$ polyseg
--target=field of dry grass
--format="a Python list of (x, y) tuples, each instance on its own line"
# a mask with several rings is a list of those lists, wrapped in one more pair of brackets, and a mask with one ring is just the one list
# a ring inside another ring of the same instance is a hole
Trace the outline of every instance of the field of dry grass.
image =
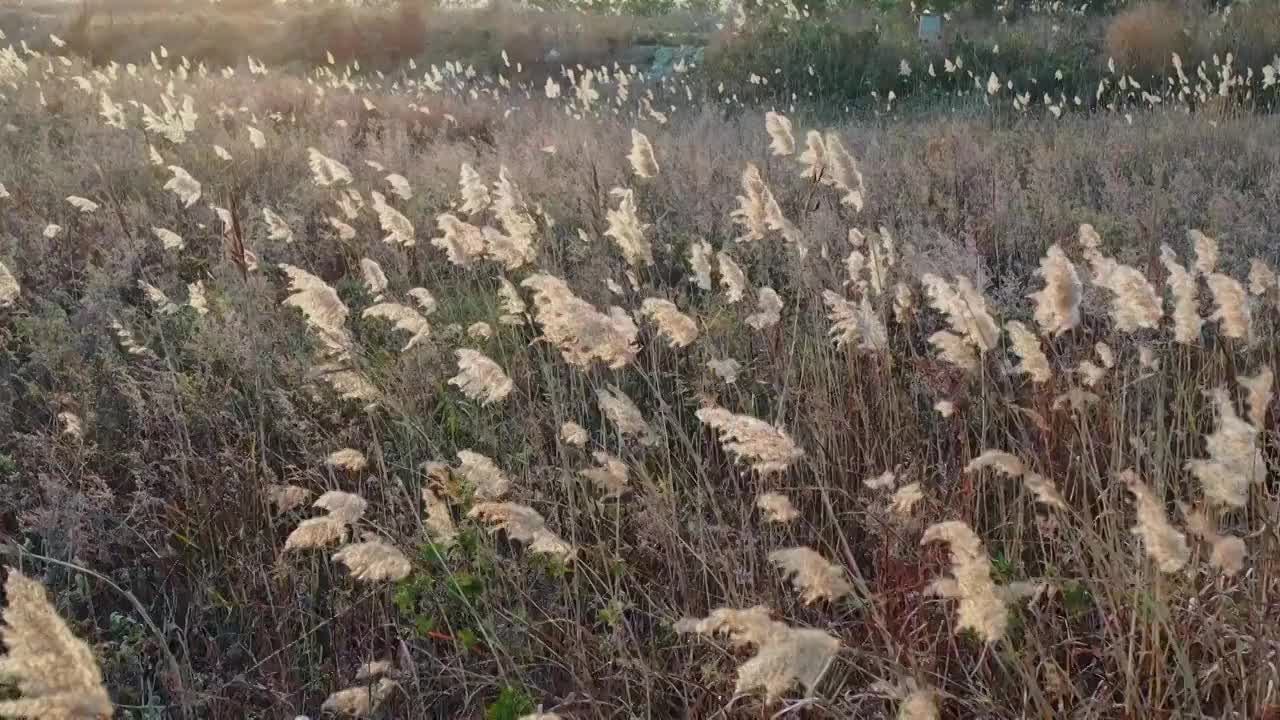
[(267, 1), (192, 3), (181, 0), (115, 0), (72, 5), (57, 3), (0, 8), (0, 26), (15, 42), (26, 41), (39, 50), (48, 46), (48, 33), (58, 34), (68, 42), (67, 50), (97, 62), (146, 63), (151, 52), (162, 46), (177, 49), (194, 62), (216, 66), (241, 64), (247, 56), (301, 73), (331, 57), (342, 63), (360, 62), (366, 69), (389, 71), (414, 60), (424, 65), (451, 60), (489, 71), (502, 65), (502, 55), (544, 77), (564, 66), (605, 64), (635, 56), (637, 46), (702, 42), (713, 23), (707, 17), (684, 13), (652, 17), (608, 16), (576, 12), (523, 12), (505, 4), (467, 10), (440, 10), (409, 2), (356, 8), (337, 2), (277, 4)]
[(0, 550), (8, 565), (0, 717), (373, 718), (1268, 718), (1280, 713), (1279, 614), (1280, 413), (1271, 401), (1280, 317), (1280, 126), (1274, 120), (1275, 70), (1204, 64), (1162, 89), (1135, 90), (1123, 73), (1093, 103), (1045, 102), (986, 73), (944, 88), (952, 111), (900, 114), (882, 97), (874, 113), (836, 118), (797, 107), (780, 114), (699, 84), (694, 70), (657, 80), (608, 66), (529, 75), (510, 58), (495, 75), (458, 62), (369, 74), (323, 52), (303, 69), (190, 62), (176, 46), (126, 64), (91, 65), (54, 41), (0, 52)]

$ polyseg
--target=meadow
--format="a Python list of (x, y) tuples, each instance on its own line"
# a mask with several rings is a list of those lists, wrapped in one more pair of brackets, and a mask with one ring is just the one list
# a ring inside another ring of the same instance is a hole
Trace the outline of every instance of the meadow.
[[(1091, 57), (1088, 76), (1006, 72), (1004, 50), (893, 58), (883, 86), (837, 95), (821, 69), (744, 60), (759, 37), (811, 28), (784, 5), (768, 18), (726, 17), (719, 45), (660, 74), (609, 60), (607, 41), (583, 64), (498, 49), (481, 60), (360, 59), (316, 45), (305, 58), (189, 57), (179, 45), (91, 52), (47, 18), (0, 44), (0, 551), (6, 565), (0, 717), (67, 718), (890, 718), (1279, 718), (1280, 416), (1273, 401), (1280, 317), (1280, 132), (1276, 60), (1250, 65), (1205, 44), (1142, 71), (1133, 58)], [(1042, 8), (1021, 21), (1102, 22)]]

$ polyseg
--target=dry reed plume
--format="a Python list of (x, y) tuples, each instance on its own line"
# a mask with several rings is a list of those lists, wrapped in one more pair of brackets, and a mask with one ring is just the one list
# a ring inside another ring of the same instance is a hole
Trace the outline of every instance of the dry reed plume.
[(0, 632), (7, 652), (0, 660), (0, 672), (14, 680), (21, 697), (0, 701), (0, 716), (76, 720), (94, 717), (112, 717), (114, 710), (103, 684), (101, 672), (89, 646), (74, 635), (49, 601), (43, 586), (10, 567), (5, 586), (6, 603)]

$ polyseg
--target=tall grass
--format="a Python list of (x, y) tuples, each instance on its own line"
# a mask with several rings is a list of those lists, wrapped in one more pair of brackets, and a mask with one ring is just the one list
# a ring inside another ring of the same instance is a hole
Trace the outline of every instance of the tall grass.
[(397, 717), (518, 717), (541, 707), (564, 717), (869, 716), (896, 711), (964, 717), (1262, 717), (1278, 704), (1273, 662), (1277, 412), (1262, 390), (1276, 366), (1275, 236), (1280, 226), (1280, 130), (1266, 117), (1215, 118), (1162, 109), (1121, 114), (955, 117), (824, 127), (802, 114), (720, 113), (698, 100), (671, 111), (637, 85), (622, 103), (613, 84), (593, 101), (578, 77), (558, 99), (507, 93), (450, 69), (451, 92), (371, 81), (326, 63), (306, 76), (184, 66), (176, 56), (131, 72), (26, 55), (0, 110), (0, 260), (13, 280), (0, 311), (0, 473), (5, 478), (2, 547), (44, 581), (79, 634), (91, 638), (116, 711), (221, 718), (336, 712)]

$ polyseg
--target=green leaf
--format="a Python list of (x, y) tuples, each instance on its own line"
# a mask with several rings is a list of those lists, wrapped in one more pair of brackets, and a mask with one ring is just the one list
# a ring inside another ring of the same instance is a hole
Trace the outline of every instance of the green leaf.
[(449, 591), (453, 596), (463, 600), (477, 597), (483, 590), (483, 583), (471, 573), (464, 571), (454, 573), (449, 577), (448, 584)]
[(485, 716), (486, 720), (517, 720), (521, 717), (536, 712), (536, 707), (532, 699), (526, 691), (508, 686), (501, 689), (497, 698), (487, 707)]
[(1084, 584), (1074, 580), (1068, 580), (1062, 583), (1062, 595), (1063, 605), (1074, 619), (1088, 613), (1093, 606), (1093, 600), (1091, 594)]
[(456, 636), (457, 641), (461, 645), (463, 652), (471, 652), (479, 643), (479, 638), (475, 632), (469, 628), (462, 628), (457, 631)]
[(607, 606), (597, 609), (597, 619), (610, 628), (614, 628), (622, 621), (623, 617), (624, 607), (621, 601), (616, 599), (611, 601)]
[(436, 625), (434, 617), (423, 614), (417, 616), (414, 621), (414, 628), (417, 634), (421, 636), (426, 636), (435, 631)]
[(419, 546), (418, 553), (419, 557), (425, 564), (443, 566), (446, 564), (447, 547), (431, 542), (424, 542)]

